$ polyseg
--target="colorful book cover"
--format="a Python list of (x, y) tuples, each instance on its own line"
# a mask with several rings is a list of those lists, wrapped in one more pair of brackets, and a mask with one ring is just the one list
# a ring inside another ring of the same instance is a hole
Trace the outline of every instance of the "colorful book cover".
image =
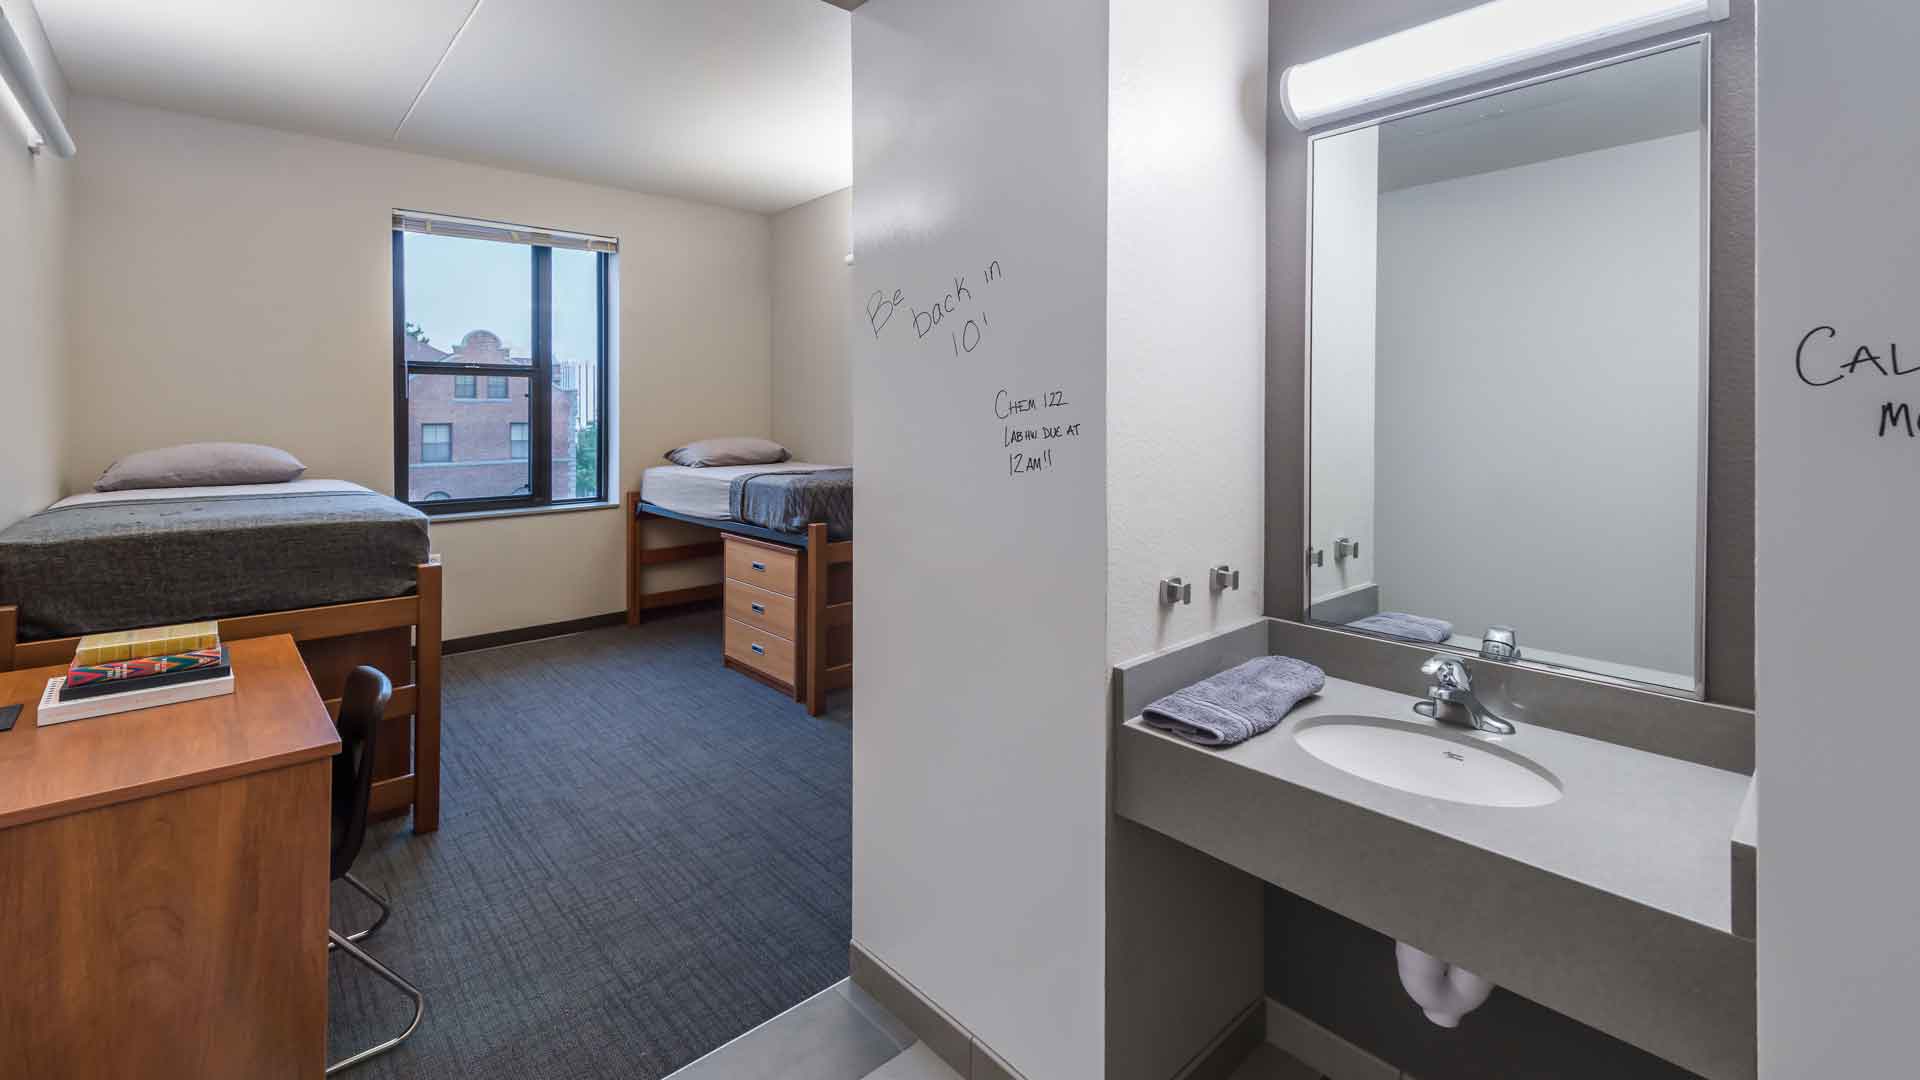
[(60, 695), (60, 700), (67, 701), (202, 679), (217, 678), (229, 673), (231, 669), (226, 648), (218, 646), (176, 654), (117, 661), (100, 664), (72, 664)]

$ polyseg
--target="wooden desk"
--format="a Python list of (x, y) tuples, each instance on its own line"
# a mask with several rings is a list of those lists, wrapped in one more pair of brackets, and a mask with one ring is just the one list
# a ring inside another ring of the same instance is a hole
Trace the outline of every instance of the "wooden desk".
[(0, 1054), (6, 1075), (72, 1078), (319, 1077), (325, 1063), (331, 758), (340, 747), (335, 729), (290, 636), (230, 642), (236, 690), (230, 695), (38, 728), (35, 707), (46, 682), (63, 667), (0, 673), (0, 704), (27, 703), (13, 730), (0, 734)]

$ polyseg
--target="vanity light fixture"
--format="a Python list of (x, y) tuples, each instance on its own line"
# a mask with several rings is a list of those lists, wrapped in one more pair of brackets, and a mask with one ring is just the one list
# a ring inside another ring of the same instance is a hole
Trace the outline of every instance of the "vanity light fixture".
[(1279, 83), (1280, 104), (1290, 122), (1302, 131), (1341, 119), (1538, 66), (1728, 17), (1730, 0), (1495, 0), (1284, 70)]
[(0, 110), (9, 113), (25, 139), (29, 152), (37, 154), (49, 143), (58, 156), (65, 158), (75, 155), (75, 144), (5, 11), (0, 9)]

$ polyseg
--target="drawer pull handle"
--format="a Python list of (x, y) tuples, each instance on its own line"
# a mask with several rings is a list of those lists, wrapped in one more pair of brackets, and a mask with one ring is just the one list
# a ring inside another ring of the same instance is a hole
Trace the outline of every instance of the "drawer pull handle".
[(750, 607), (754, 613), (763, 615), (767, 612), (764, 605), (758, 602), (751, 602)]
[(764, 572), (766, 569), (766, 563), (756, 561), (751, 563), (751, 567), (756, 571)]
[(750, 644), (750, 649), (756, 654), (764, 656), (766, 650), (762, 645), (755, 643), (757, 644)]

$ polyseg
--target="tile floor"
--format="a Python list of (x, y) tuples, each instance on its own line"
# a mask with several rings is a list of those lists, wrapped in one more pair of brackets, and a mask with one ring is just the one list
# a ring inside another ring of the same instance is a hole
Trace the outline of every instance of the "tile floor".
[[(669, 1076), (668, 1080), (965, 1080), (876, 1001), (849, 981), (844, 979)], [(1270, 1045), (1262, 1045), (1230, 1080), (1323, 1080), (1314, 1071)]]

